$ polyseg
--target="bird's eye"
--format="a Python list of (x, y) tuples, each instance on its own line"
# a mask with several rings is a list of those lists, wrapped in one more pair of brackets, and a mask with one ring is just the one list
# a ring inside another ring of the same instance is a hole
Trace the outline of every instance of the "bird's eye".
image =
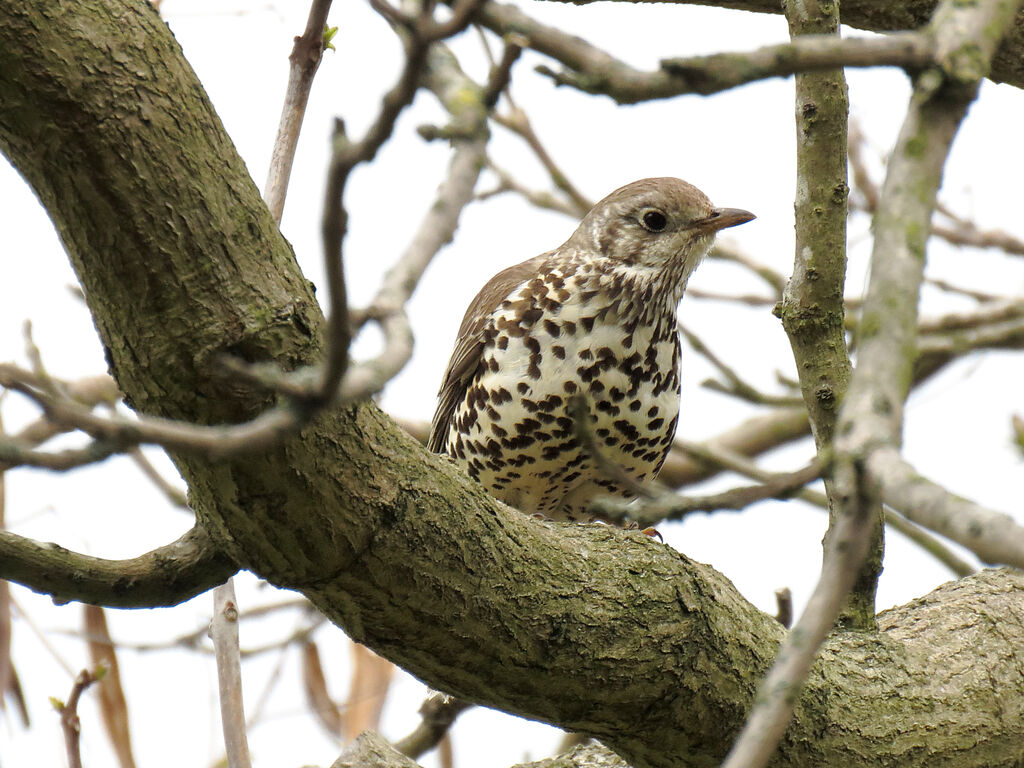
[(641, 215), (641, 222), (645, 229), (652, 232), (662, 232), (666, 227), (668, 222), (665, 214), (657, 210), (648, 210)]

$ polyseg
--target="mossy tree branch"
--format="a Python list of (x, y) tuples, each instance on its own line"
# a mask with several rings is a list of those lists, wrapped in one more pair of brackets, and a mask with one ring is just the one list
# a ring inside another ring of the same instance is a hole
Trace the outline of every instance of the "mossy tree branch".
[[(845, 75), (842, 69), (798, 74), (795, 78), (797, 141), (797, 184), (795, 204), (795, 268), (777, 310), (789, 339), (818, 452), (831, 450), (838, 409), (850, 380), (851, 364), (846, 345), (844, 295), (846, 273), (847, 171), (847, 126), (849, 103)], [(870, 549), (838, 622), (852, 628), (870, 628), (874, 625), (876, 584), (882, 569), (884, 518), (880, 503), (875, 510), (876, 526)], [(786, 2), (785, 11), (794, 41), (807, 34), (839, 36), (839, 3)], [(826, 479), (831, 524), (835, 521), (836, 509), (832, 479)]]
[[(346, 632), (433, 685), (464, 698), (599, 737), (636, 766), (714, 766), (741, 725), (784, 631), (776, 621), (748, 604), (722, 575), (638, 533), (599, 527), (545, 524), (501, 506), (447, 462), (426, 452), (368, 401), (325, 410), (300, 434), (250, 456), (217, 461), (177, 456), (198, 520), (231, 561), (282, 587), (301, 591)], [(0, 8), (0, 144), (49, 209), (82, 282), (117, 380), (138, 411), (203, 423), (239, 422), (266, 406), (266, 401), (223, 375), (216, 362), (225, 352), (292, 367), (320, 360), (323, 320), (302, 275), (167, 28), (144, 1), (100, 0), (57, 7), (41, 2)], [(1024, 624), (1024, 577), (1014, 572), (988, 572), (944, 588), (883, 620), (881, 633), (838, 633), (829, 640), (800, 700), (778, 764), (875, 765), (925, 753), (932, 764), (992, 765), (1017, 756), (1024, 733), (1024, 701), (1000, 693), (1020, 688), (1021, 650), (1013, 639)], [(1000, 713), (979, 724), (977, 712)]]

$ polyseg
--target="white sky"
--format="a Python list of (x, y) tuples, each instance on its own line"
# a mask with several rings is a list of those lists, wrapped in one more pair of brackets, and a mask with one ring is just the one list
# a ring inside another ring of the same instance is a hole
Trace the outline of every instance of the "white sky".
[[(792, 263), (793, 113), (791, 81), (772, 80), (707, 99), (694, 96), (619, 110), (610, 100), (558, 89), (531, 71), (542, 57), (526, 54), (515, 69), (513, 94), (554, 156), (583, 192), (596, 199), (625, 182), (651, 175), (678, 175), (699, 186), (719, 205), (747, 208), (760, 217), (727, 235), (754, 257), (787, 274)], [(260, 188), (263, 184), (285, 84), (292, 38), (305, 27), (305, 3), (167, 0), (162, 9)], [(1019, 390), (1024, 368), (1019, 355), (988, 352), (958, 364), (913, 395), (907, 413), (906, 452), (920, 470), (958, 493), (1019, 516), (1020, 455), (1012, 449), (1009, 413), (1024, 411)], [(427, 420), (462, 312), (481, 284), (500, 268), (557, 246), (576, 224), (507, 196), (466, 211), (455, 242), (437, 257), (409, 308), (418, 337), (415, 358), (382, 397), (385, 409), (405, 417)], [(46, 215), (16, 173), (4, 164), (0, 169), (3, 279), (0, 283), (0, 360), (23, 360), (21, 323), (29, 318), (51, 372), (67, 378), (103, 372), (105, 365), (88, 314), (66, 289), (75, 280)], [(122, 459), (67, 475), (20, 471), (8, 475), (7, 523), (19, 533), (105, 557), (130, 557), (171, 540), (191, 526), (189, 517), (174, 510)], [(360, 134), (398, 70), (400, 52), (385, 24), (363, 3), (336, 3), (329, 23), (341, 28), (315, 82), (282, 226), (309, 278), (323, 285), (318, 231), (328, 137), (334, 115), (343, 115), (352, 135)], [(356, 172), (345, 196), (352, 222), (345, 260), (352, 305), (370, 299), (382, 273), (400, 254), (444, 173), (449, 152), (443, 144), (424, 145), (414, 131), (419, 123), (444, 121), (434, 98), (422, 93), (375, 164)], [(724, 571), (756, 606), (774, 611), (773, 590), (789, 585), (801, 607), (817, 577), (825, 515), (794, 502), (762, 504), (744, 514), (719, 514), (659, 528), (671, 545)], [(781, 17), (669, 5), (522, 3), (534, 16), (600, 44), (636, 66), (651, 68), (662, 58), (755, 47), (788, 39)], [(136, 755), (141, 766), (208, 765), (221, 753), (211, 660), (182, 652), (124, 653), (120, 657), (128, 687)], [(1017, 182), (1024, 165), (1018, 131), (1024, 120), (1024, 95), (1015, 89), (986, 83), (956, 144), (942, 198), (982, 226), (1000, 226), (1022, 236)], [(754, 384), (774, 391), (776, 370), (792, 373), (786, 337), (770, 312), (684, 298), (680, 317)], [(64, 758), (56, 715), (49, 711), (47, 696), (66, 697), (72, 682), (24, 621), (15, 622), (15, 658), (34, 721), (29, 732), (7, 717), (0, 731), (3, 764), (62, 765)], [(330, 764), (339, 751), (309, 719), (297, 683), (298, 655), (286, 655), (280, 683), (250, 739), (256, 766)], [(456, 726), (457, 765), (491, 768), (549, 754), (559, 733), (494, 713), (473, 710)], [(877, 170), (898, 129), (909, 90), (901, 71), (851, 72), (851, 107), (871, 140)], [(685, 351), (681, 433), (692, 440), (710, 436), (758, 411), (698, 386), (714, 373), (702, 359)], [(1024, 286), (1024, 261), (972, 250), (955, 251), (932, 243), (930, 273), (984, 290), (1019, 294)], [(919, 596), (950, 577), (945, 570), (891, 533), (878, 603), (883, 608)], [(183, 633), (208, 622), (211, 599), (204, 595), (174, 610), (109, 613), (115, 638), (153, 641)], [(74, 629), (80, 622), (79, 606), (60, 607), (17, 586), (14, 597), (41, 630)], [(496, 126), (490, 153), (532, 186), (547, 186), (543, 171), (518, 141)], [(414, 725), (422, 688), (405, 678), (388, 706), (384, 734), (400, 738)], [(349, 652), (341, 632), (329, 627), (317, 633), (335, 697), (344, 696)], [(82, 708), (84, 760), (91, 768), (114, 764), (89, 695)], [(705, 290), (759, 290), (757, 283), (728, 265), (708, 263), (690, 283)], [(274, 653), (245, 663), (247, 705), (251, 711), (278, 661)], [(851, 225), (851, 293), (862, 285), (869, 248), (865, 221)], [(288, 634), (300, 619), (291, 615), (242, 627), (243, 646)], [(480, 78), (486, 69), (476, 34), (466, 34), (454, 45), (469, 73)], [(75, 672), (87, 663), (81, 642), (56, 636), (54, 646)], [(244, 577), (239, 584), (241, 608), (278, 599)], [(15, 398), (6, 398), (2, 414), (12, 430), (33, 413)], [(807, 444), (771, 457), (778, 468), (796, 467), (810, 457)], [(925, 314), (967, 305), (928, 290)], [(374, 339), (359, 341), (355, 354), (372, 355)]]

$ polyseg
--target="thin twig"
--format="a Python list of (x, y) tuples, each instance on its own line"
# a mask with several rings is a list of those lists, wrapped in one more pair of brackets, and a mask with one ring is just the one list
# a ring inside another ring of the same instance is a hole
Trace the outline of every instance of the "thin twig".
[(457, 717), (473, 704), (435, 691), (424, 701), (419, 710), (422, 719), (418, 726), (408, 735), (395, 743), (395, 748), (403, 754), (415, 759), (434, 748), (448, 732)]
[(610, 522), (634, 521), (638, 526), (650, 526), (665, 520), (679, 520), (694, 512), (711, 512), (727, 510), (740, 511), (760, 501), (771, 499), (787, 499), (797, 494), (809, 483), (821, 478), (824, 465), (817, 458), (805, 467), (790, 473), (767, 473), (759, 485), (737, 487), (723, 492), (701, 496), (686, 496), (670, 493), (657, 496), (650, 500), (643, 500), (628, 505), (609, 500), (598, 500), (592, 508), (598, 516)]
[(140, 448), (136, 446), (128, 451), (128, 455), (140, 470), (167, 499), (174, 505), (184, 509), (188, 509), (188, 502), (186, 492), (170, 483), (155, 467)]
[(210, 631), (215, 650), (219, 684), (219, 696), (226, 756), (229, 768), (250, 768), (251, 764), (246, 732), (246, 722), (244, 712), (238, 636), (238, 611), (235, 599), (233, 580), (229, 579), (226, 583), (213, 589), (213, 617)]
[(280, 224), (282, 216), (291, 170), (312, 83), (320, 64), (325, 47), (324, 34), (332, 0), (313, 0), (304, 33), (294, 39), (294, 46), (289, 58), (289, 77), (278, 129), (273, 148), (263, 197), (276, 223)]
[(69, 768), (82, 768), (81, 754), (80, 749), (81, 724), (77, 709), (81, 694), (95, 683), (101, 680), (105, 671), (102, 666), (97, 666), (95, 670), (91, 671), (83, 669), (75, 678), (70, 695), (66, 703), (52, 698), (51, 702), (60, 715), (60, 721), (64, 737)]
[(768, 46), (752, 51), (663, 61), (659, 70), (649, 72), (638, 70), (576, 36), (540, 23), (513, 6), (491, 1), (482, 8), (476, 19), (499, 36), (514, 32), (524, 35), (531, 48), (562, 63), (567, 69), (559, 73), (542, 66), (537, 70), (557, 82), (590, 93), (606, 94), (621, 104), (636, 103), (691, 93), (711, 94), (761, 79), (791, 75), (797, 72), (846, 66), (858, 67), (897, 66), (915, 70), (931, 64), (934, 59), (934, 43), (930, 36), (921, 32), (892, 33), (880, 37), (839, 39), (829, 36), (809, 36), (787, 44)]
[(546, 170), (553, 184), (568, 197), (578, 215), (582, 216), (593, 207), (594, 201), (583, 195), (553, 159), (536, 134), (526, 113), (521, 108), (513, 107), (507, 115), (494, 114), (493, 120), (522, 138), (530, 148)]
[(724, 394), (731, 395), (756, 404), (788, 407), (800, 405), (803, 401), (797, 396), (773, 395), (761, 391), (744, 381), (734, 369), (727, 364), (696, 335), (685, 327), (681, 322), (676, 325), (688, 343), (696, 352), (706, 358), (727, 379), (725, 384), (712, 379), (702, 382), (702, 386)]
[(776, 605), (777, 605), (776, 620), (787, 629), (791, 627), (793, 618), (793, 602), (791, 590), (786, 586), (775, 591)]

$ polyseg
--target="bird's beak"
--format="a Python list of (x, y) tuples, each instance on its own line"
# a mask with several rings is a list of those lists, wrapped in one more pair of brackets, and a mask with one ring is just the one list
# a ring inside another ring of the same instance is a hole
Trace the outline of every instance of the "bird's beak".
[(714, 232), (748, 222), (756, 218), (754, 214), (742, 209), (730, 208), (717, 208), (707, 217), (694, 223), (694, 228)]

